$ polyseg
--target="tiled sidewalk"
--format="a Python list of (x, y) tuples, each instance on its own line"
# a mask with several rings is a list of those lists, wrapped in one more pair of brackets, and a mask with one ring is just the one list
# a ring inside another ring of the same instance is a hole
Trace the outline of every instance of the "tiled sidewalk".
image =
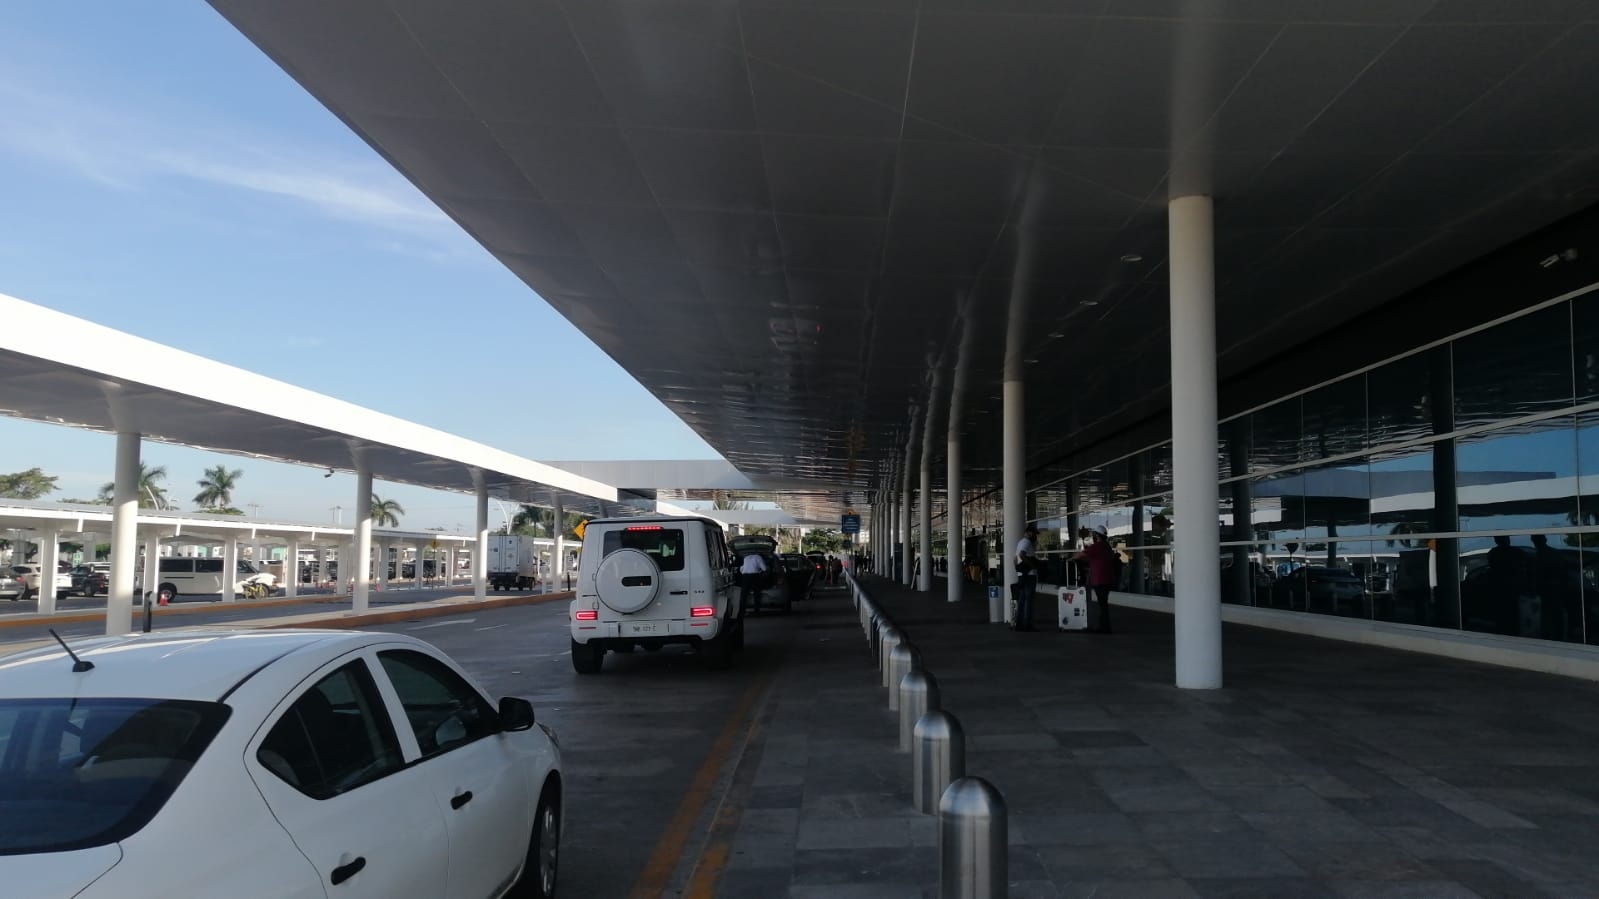
[[(959, 605), (873, 578), (865, 586), (914, 642), (967, 736), (967, 770), (998, 785), (1009, 807), (1012, 897), (1599, 897), (1599, 685), (1235, 626), (1225, 630), (1226, 690), (1181, 692), (1173, 687), (1171, 617), (1117, 608), (1115, 635), (1017, 633), (986, 623), (986, 603), (976, 591)], [(935, 821), (910, 807), (910, 756), (896, 753), (897, 726), (849, 600), (838, 596), (813, 600), (745, 758), (756, 766), (719, 894), (728, 897), (936, 897)]]

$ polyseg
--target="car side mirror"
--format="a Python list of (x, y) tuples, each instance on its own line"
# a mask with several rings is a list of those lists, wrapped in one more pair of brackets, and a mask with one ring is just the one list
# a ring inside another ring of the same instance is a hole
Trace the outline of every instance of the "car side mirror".
[(498, 711), (502, 732), (515, 732), (531, 729), (535, 723), (534, 707), (528, 700), (518, 697), (507, 696), (500, 699)]

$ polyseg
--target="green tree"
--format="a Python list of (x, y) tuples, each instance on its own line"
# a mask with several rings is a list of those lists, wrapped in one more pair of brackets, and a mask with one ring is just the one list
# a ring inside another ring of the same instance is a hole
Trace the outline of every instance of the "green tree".
[(829, 529), (819, 529), (808, 532), (802, 540), (802, 549), (807, 552), (812, 551), (833, 552), (846, 546), (848, 542), (845, 536), (837, 531)]
[(399, 523), (399, 516), (405, 514), (403, 507), (396, 501), (383, 499), (374, 493), (371, 500), (371, 513), (374, 526), (383, 527), (397, 527)]
[(746, 502), (732, 500), (726, 491), (716, 491), (713, 499), (712, 510), (749, 510), (750, 504)]
[(40, 468), (36, 467), (25, 471), (0, 475), (0, 498), (31, 500), (38, 499), (54, 491), (58, 477), (45, 475)]
[[(138, 481), (138, 505), (145, 508), (166, 509), (174, 508), (168, 503), (166, 489), (159, 483), (164, 480), (167, 474), (166, 466), (149, 467), (141, 460)], [(108, 482), (100, 489), (100, 502), (105, 503), (114, 502), (115, 482)]]
[(244, 473), (239, 469), (228, 470), (224, 465), (219, 465), (205, 469), (203, 476), (196, 484), (201, 488), (193, 500), (203, 511), (220, 511), (219, 507), (231, 507), (233, 490)]

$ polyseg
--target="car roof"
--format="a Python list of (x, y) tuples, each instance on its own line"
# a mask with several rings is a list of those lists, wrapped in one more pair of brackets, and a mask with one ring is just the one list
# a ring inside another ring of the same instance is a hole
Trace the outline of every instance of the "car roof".
[(698, 522), (720, 531), (721, 525), (710, 519), (699, 516), (661, 516), (657, 515), (617, 518), (606, 518), (592, 519), (586, 523), (585, 528), (590, 528), (600, 525), (608, 525), (619, 524), (632, 526), (658, 524), (670, 522)]
[(80, 658), (94, 663), (93, 670), (74, 674), (72, 661), (58, 644), (40, 647), (0, 657), (0, 699), (72, 696), (130, 697), (216, 701), (259, 670), (291, 654), (317, 646), (327, 658), (387, 635), (335, 630), (195, 629), (168, 630), (160, 633), (69, 639), (67, 643)]

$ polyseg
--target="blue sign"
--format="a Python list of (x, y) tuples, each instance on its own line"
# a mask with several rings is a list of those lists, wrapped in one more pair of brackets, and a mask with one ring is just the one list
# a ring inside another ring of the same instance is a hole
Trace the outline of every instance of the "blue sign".
[(853, 514), (846, 514), (842, 516), (842, 525), (841, 529), (843, 534), (858, 534), (860, 531), (860, 516)]

